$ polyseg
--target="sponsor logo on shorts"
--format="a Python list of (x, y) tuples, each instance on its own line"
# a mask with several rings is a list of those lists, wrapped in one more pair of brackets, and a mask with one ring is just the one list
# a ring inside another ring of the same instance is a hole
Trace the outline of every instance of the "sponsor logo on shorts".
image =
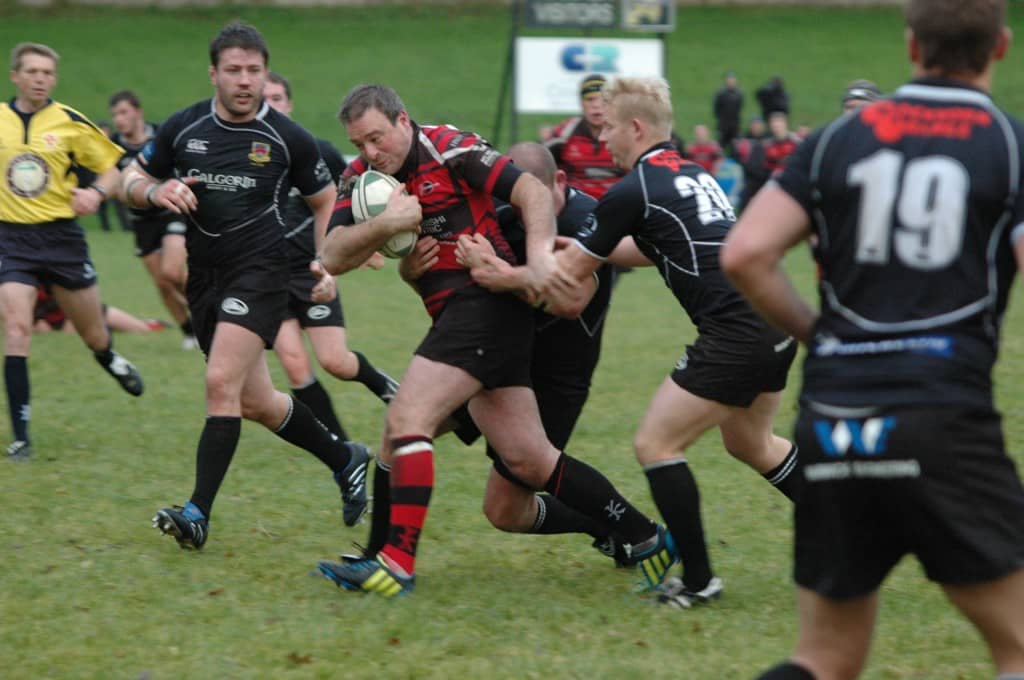
[(325, 305), (316, 305), (311, 307), (307, 311), (307, 315), (310, 320), (321, 320), (326, 318), (332, 313), (329, 307)]
[(87, 262), (83, 264), (83, 275), (86, 280), (91, 280), (96, 278), (97, 274), (92, 264)]
[(863, 420), (855, 419), (841, 419), (836, 421), (822, 420), (815, 421), (814, 430), (822, 449), (828, 456), (843, 457), (851, 448), (855, 454), (866, 456), (880, 455), (886, 452), (889, 435), (897, 423), (896, 418), (890, 416), (868, 418)]
[(208, 140), (192, 138), (187, 141), (186, 146), (186, 150), (187, 152), (199, 155), (205, 155), (208, 151)]
[(50, 176), (50, 168), (42, 157), (34, 153), (29, 152), (17, 155), (9, 163), (6, 170), (6, 179), (9, 190), (16, 196), (23, 198), (36, 198), (45, 192), (49, 184)]
[(253, 163), (259, 166), (263, 166), (270, 162), (271, 158), (271, 149), (269, 144), (264, 142), (252, 142), (251, 147), (251, 151), (248, 155), (249, 160)]
[(221, 304), (221, 309), (226, 313), (237, 316), (243, 316), (249, 313), (249, 309), (246, 303), (239, 299), (234, 297), (224, 298)]
[(682, 371), (686, 369), (688, 365), (688, 357), (685, 353), (675, 364), (675, 370)]

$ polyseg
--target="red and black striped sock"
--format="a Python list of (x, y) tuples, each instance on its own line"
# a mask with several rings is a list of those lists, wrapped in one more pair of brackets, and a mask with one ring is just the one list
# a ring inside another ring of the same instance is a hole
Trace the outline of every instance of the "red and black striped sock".
[(387, 541), (381, 552), (391, 563), (410, 575), (414, 573), (416, 551), (419, 537), (425, 520), (434, 482), (433, 446), (431, 437), (412, 435), (391, 440), (392, 458), (390, 481), (391, 500), (390, 527)]

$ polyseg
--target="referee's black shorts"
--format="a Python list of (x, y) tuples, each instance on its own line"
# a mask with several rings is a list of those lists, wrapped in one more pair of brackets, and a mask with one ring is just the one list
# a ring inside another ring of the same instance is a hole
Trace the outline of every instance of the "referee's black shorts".
[(796, 424), (795, 441), (799, 447), (805, 483), (795, 511), (795, 580), (799, 585), (836, 600), (873, 593), (904, 554), (915, 554), (930, 580), (949, 585), (974, 584), (998, 579), (1024, 566), (1024, 492), (1013, 461), (1005, 454), (999, 415), (995, 412), (947, 408), (888, 410), (867, 417), (841, 418), (825, 415), (805, 405)]

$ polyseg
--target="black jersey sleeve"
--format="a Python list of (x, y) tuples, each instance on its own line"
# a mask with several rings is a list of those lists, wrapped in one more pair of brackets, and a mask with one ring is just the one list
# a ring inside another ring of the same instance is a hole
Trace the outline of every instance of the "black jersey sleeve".
[(358, 177), (370, 167), (360, 156), (344, 169), (338, 181), (338, 194), (329, 223), (329, 229), (338, 226), (352, 226), (355, 222), (352, 210), (352, 191)]
[(633, 172), (611, 187), (595, 206), (593, 218), (586, 220), (583, 228), (575, 237), (582, 247), (590, 254), (603, 260), (608, 257), (622, 239), (633, 232), (634, 228), (640, 224), (644, 216), (645, 202), (643, 191)]
[(326, 164), (331, 176), (333, 182), (337, 184), (347, 166), (347, 164), (341, 152), (332, 144), (328, 141), (323, 139), (317, 139), (317, 145), (321, 156)]
[(175, 158), (173, 146), (176, 138), (182, 128), (186, 110), (175, 113), (157, 129), (153, 137), (137, 155), (137, 159), (144, 170), (153, 177), (159, 180), (167, 179), (173, 175)]
[(789, 158), (782, 173), (775, 180), (776, 184), (780, 187), (802, 206), (808, 216), (812, 215), (813, 205), (811, 175), (812, 160), (821, 138), (823, 130), (818, 130), (813, 133), (801, 144), (797, 148)]
[(332, 182), (332, 176), (327, 164), (321, 156), (317, 142), (307, 130), (296, 124), (291, 127), (287, 139), (291, 159), (291, 164), (289, 175), (292, 186), (296, 187), (303, 196), (311, 196), (322, 190)]

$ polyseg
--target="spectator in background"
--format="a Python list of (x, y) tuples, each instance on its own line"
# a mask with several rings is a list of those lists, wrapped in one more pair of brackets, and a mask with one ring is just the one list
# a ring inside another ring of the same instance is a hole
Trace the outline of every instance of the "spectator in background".
[(598, 140), (604, 122), (605, 106), (600, 94), (607, 78), (599, 73), (585, 76), (580, 85), (582, 116), (572, 117), (555, 126), (549, 137), (544, 140), (544, 144), (553, 155), (559, 168), (565, 172), (570, 185), (598, 200), (624, 173), (616, 167), (604, 143)]
[(716, 122), (718, 137), (718, 142), (722, 149), (729, 149), (732, 142), (740, 135), (740, 123), (744, 98), (742, 91), (738, 87), (738, 81), (734, 72), (729, 72), (725, 74), (724, 86), (717, 91), (713, 100), (713, 112)]
[(796, 134), (789, 130), (788, 116), (780, 111), (772, 114), (769, 120), (769, 128), (770, 136), (764, 143), (764, 163), (769, 177), (773, 176), (781, 171), (787, 159), (795, 150), (801, 140)]
[(851, 82), (847, 87), (842, 98), (842, 109), (844, 113), (858, 109), (867, 104), (878, 100), (882, 95), (881, 91), (875, 83), (869, 80), (858, 79)]
[(775, 75), (772, 79), (762, 86), (756, 92), (756, 97), (761, 109), (761, 115), (763, 120), (769, 120), (772, 113), (781, 112), (788, 114), (790, 110), (790, 106), (789, 95), (785, 89), (783, 78)]
[(694, 127), (694, 142), (685, 146), (685, 157), (699, 165), (713, 175), (717, 172), (718, 167), (723, 158), (722, 147), (715, 140), (711, 138), (709, 128), (705, 125), (699, 124)]
[(755, 117), (751, 121), (745, 137), (735, 140), (733, 146), (733, 156), (740, 165), (743, 171), (743, 185), (737, 209), (742, 210), (767, 180), (769, 175), (764, 162), (764, 140), (767, 130), (763, 120)]

